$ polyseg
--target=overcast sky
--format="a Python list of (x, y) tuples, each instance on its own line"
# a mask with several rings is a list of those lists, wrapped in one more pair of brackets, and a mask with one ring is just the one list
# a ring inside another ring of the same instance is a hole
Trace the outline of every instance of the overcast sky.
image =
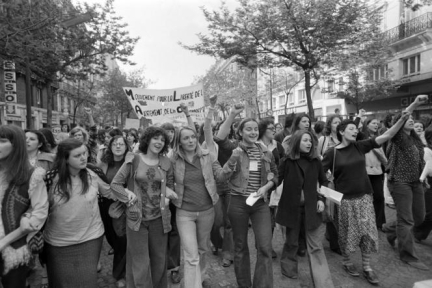
[[(194, 76), (203, 75), (216, 60), (211, 57), (198, 55), (187, 50), (178, 45), (179, 41), (186, 44), (194, 44), (198, 42), (196, 34), (200, 32), (206, 33), (207, 23), (200, 8), (202, 6), (212, 10), (220, 7), (220, 0), (115, 0), (115, 7), (117, 14), (123, 17), (123, 21), (129, 24), (129, 31), (131, 36), (137, 36), (141, 38), (135, 48), (134, 56), (130, 59), (138, 64), (134, 67), (121, 66), (122, 70), (127, 71), (145, 66), (145, 73), (146, 77), (155, 81), (149, 88), (158, 89), (166, 89), (187, 86), (193, 82)], [(104, 3), (104, 0), (82, 0), (78, 2), (99, 3)], [(236, 0), (226, 0), (230, 7), (235, 7)]]

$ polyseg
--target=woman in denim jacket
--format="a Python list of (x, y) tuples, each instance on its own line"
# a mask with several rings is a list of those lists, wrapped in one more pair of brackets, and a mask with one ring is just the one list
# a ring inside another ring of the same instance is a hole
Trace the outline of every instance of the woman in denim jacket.
[[(241, 122), (236, 133), (240, 141), (238, 147), (234, 149), (231, 157), (225, 165), (224, 172), (227, 167), (229, 171), (225, 176), (230, 178), (228, 185), (230, 189), (230, 201), (228, 207), (228, 216), (232, 225), (235, 248), (234, 264), (236, 277), (239, 287), (273, 287), (272, 252), (272, 238), (270, 209), (266, 201), (268, 192), (277, 186), (277, 169), (273, 155), (263, 145), (256, 143), (259, 133), (257, 121), (248, 117)], [(251, 220), (256, 240), (257, 256), (253, 285), (251, 280), (249, 250), (247, 242), (249, 220)], [(251, 207), (246, 203), (246, 199), (253, 193), (253, 198), (258, 199)]]
[[(173, 172), (170, 160), (164, 156), (168, 149), (168, 136), (162, 128), (156, 127), (148, 127), (140, 138), (139, 153), (135, 154), (130, 152), (125, 156), (125, 160), (111, 183), (111, 188), (119, 201), (127, 204), (126, 215), (126, 236), (127, 240), (126, 261), (126, 286), (139, 288), (156, 287), (161, 288), (168, 287), (166, 271), (166, 261), (168, 233), (171, 229), (169, 203), (168, 199), (175, 199)], [(136, 195), (135, 200), (130, 200), (129, 191)]]
[(191, 127), (183, 127), (178, 130), (175, 138), (173, 154), (171, 158), (174, 170), (175, 189), (178, 198), (172, 202), (177, 207), (176, 216), (176, 221), (184, 253), (184, 287), (197, 288), (201, 288), (208, 279), (204, 279), (206, 270), (205, 257), (210, 250), (209, 244), (210, 234), (214, 219), (214, 206), (219, 199), (216, 186), (215, 177), (220, 179), (223, 175), (222, 168), (217, 160), (216, 155), (200, 147), (198, 140), (196, 131)]

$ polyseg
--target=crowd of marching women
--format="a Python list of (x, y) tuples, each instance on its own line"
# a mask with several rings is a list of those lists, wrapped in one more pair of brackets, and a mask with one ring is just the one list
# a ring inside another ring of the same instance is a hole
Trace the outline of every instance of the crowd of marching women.
[[(417, 256), (415, 243), (426, 239), (432, 229), (432, 191), (427, 177), (432, 161), (432, 129), (423, 123), (414, 121), (411, 114), (417, 106), (427, 101), (427, 96), (419, 95), (410, 106), (399, 114), (387, 118), (380, 130), (378, 119), (361, 116), (353, 120), (344, 119), (338, 114), (327, 116), (327, 123), (317, 122), (312, 129), (311, 119), (307, 115), (287, 116), (284, 127), (268, 119), (259, 120), (248, 118), (236, 121), (244, 107), (235, 104), (226, 120), (212, 124), (217, 97), (211, 97), (208, 112), (201, 127), (195, 127), (186, 106), (181, 106), (188, 121), (188, 126), (175, 127), (170, 123), (149, 127), (144, 130), (111, 128), (98, 130), (88, 110), (88, 127), (58, 127), (24, 131), (13, 125), (0, 126), (0, 262), (2, 286), (6, 288), (26, 287), (26, 277), (37, 259), (44, 269), (42, 287), (96, 287), (100, 255), (104, 237), (111, 248), (113, 259), (112, 273), (118, 287), (168, 287), (168, 280), (190, 288), (209, 287), (208, 254), (220, 255), (222, 267), (234, 266), (238, 287), (273, 287), (273, 258), (278, 257), (272, 246), (275, 227), (281, 227), (285, 241), (280, 259), (282, 275), (291, 278), (298, 278), (298, 257), (308, 256), (314, 287), (334, 287), (322, 243), (326, 237), (332, 251), (341, 255), (342, 269), (355, 278), (361, 274), (350, 256), (359, 248), (362, 258), (361, 273), (372, 284), (379, 284), (379, 275), (370, 264), (371, 255), (378, 252), (378, 232), (386, 233), (389, 244), (398, 249), (400, 260), (417, 269), (428, 269)], [(251, 228), (255, 236), (256, 264), (252, 274), (247, 232)], [(344, 195), (338, 206), (329, 200), (321, 190), (322, 186), (330, 187)], [(393, 223), (385, 220), (385, 197), (393, 199), (397, 217)]]

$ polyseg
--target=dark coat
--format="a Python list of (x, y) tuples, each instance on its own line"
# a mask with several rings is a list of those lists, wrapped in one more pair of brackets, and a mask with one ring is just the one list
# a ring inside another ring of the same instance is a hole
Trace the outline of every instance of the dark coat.
[(305, 221), (307, 230), (317, 229), (322, 222), (322, 214), (317, 212), (317, 201), (322, 200), (325, 204), (324, 197), (317, 192), (317, 183), (327, 186), (328, 181), (322, 167), (321, 161), (317, 158), (310, 160), (302, 157), (297, 160), (286, 158), (281, 161), (279, 167), (279, 181), (284, 181), (283, 189), (279, 203), (276, 218), (276, 222), (289, 228), (293, 228), (300, 224), (300, 209), (301, 191), (304, 190), (305, 208)]

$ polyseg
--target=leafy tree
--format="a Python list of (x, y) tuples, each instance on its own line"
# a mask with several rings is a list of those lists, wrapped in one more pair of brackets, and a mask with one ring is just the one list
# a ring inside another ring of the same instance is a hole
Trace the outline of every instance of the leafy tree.
[(248, 114), (256, 113), (256, 104), (251, 97), (251, 95), (256, 94), (256, 80), (254, 74), (254, 70), (235, 63), (230, 61), (226, 62), (219, 60), (205, 73), (207, 74), (195, 78), (194, 83), (203, 83), (205, 94), (205, 101), (208, 101), (208, 97), (214, 94), (218, 94), (218, 101), (217, 106), (225, 119), (229, 112), (231, 106), (237, 103), (244, 103)]
[(95, 118), (101, 118), (103, 123), (112, 121), (117, 127), (119, 124), (119, 115), (120, 117), (120, 125), (124, 127), (125, 119), (131, 117), (133, 110), (124, 92), (123, 87), (140, 87), (144, 88), (153, 82), (145, 78), (144, 73), (144, 68), (137, 69), (127, 74), (117, 68), (109, 71), (98, 84), (98, 88), (103, 94), (101, 98), (99, 98), (96, 107)]
[(319, 69), (334, 65), (338, 55), (342, 52), (356, 48), (358, 44), (373, 41), (381, 32), (379, 28), (380, 18), (380, 10), (370, 6), (368, 1), (362, 0), (239, 0), (240, 6), (232, 13), (223, 3), (219, 11), (209, 11), (203, 8), (204, 15), (208, 23), (209, 35), (198, 34), (200, 42), (194, 45), (182, 45), (186, 48), (197, 53), (218, 56), (225, 59), (234, 55), (238, 56), (236, 61), (245, 65), (253, 63), (262, 67), (275, 67), (294, 66), (303, 72), (309, 115), (314, 118), (311, 95), (311, 78), (319, 75)]
[[(411, 9), (412, 11), (416, 11), (420, 9), (424, 6), (427, 6), (432, 5), (432, 0), (423, 0), (419, 1), (413, 0), (403, 0), (404, 6)], [(419, 2), (421, 3), (418, 3)]]
[(338, 68), (338, 76), (342, 76), (347, 80), (346, 85), (346, 90), (337, 94), (340, 97), (346, 99), (356, 107), (357, 113), (364, 103), (371, 101), (377, 98), (387, 97), (395, 92), (395, 87), (399, 82), (393, 79), (393, 71), (387, 68), (388, 60), (392, 58), (392, 54), (384, 40), (382, 41), (376, 41), (367, 43), (367, 45), (360, 45), (357, 49), (349, 51), (339, 55), (338, 60), (339, 65), (335, 66)]
[(60, 2), (51, 0), (41, 0), (39, 1), (9, 1), (4, 3), (0, 19), (0, 56), (14, 61), (20, 66), (30, 66), (32, 72), (46, 80), (46, 85), (49, 89), (47, 119), (49, 125), (51, 125), (52, 112), (51, 97), (51, 84), (64, 78), (73, 79), (85, 79), (92, 74), (104, 74), (108, 68), (105, 63), (106, 54), (126, 64), (135, 64), (127, 59), (132, 55), (134, 47), (139, 38), (131, 38), (127, 29), (127, 24), (122, 23), (122, 17), (116, 16), (113, 6), (113, 0), (107, 0), (104, 5), (96, 4), (91, 5), (86, 3), (73, 6), (69, 0)]

